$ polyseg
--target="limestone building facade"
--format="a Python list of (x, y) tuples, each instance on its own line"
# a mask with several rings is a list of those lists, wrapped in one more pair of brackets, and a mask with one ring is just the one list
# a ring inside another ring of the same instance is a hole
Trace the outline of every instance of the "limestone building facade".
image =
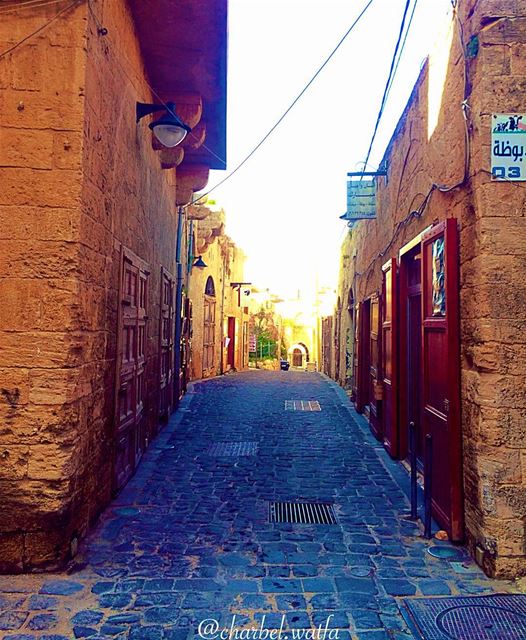
[(249, 324), (248, 295), (250, 291), (249, 285), (244, 285), (245, 254), (225, 233), (225, 212), (210, 204), (189, 207), (189, 216), (192, 221), (191, 237), (195, 255), (191, 256), (190, 265), (195, 257), (200, 257), (207, 266), (203, 268), (189, 267), (190, 276), (188, 290), (192, 309), (191, 332), (191, 379), (201, 379), (233, 371), (241, 371), (248, 368)]
[[(357, 409), (368, 418), (372, 431), (394, 458), (405, 459), (409, 453), (408, 422), (417, 424), (417, 457), (423, 464), (425, 437), (432, 436), (433, 514), (452, 540), (467, 541), (475, 558), (488, 573), (499, 576), (526, 575), (526, 402), (525, 369), (526, 339), (526, 292), (524, 273), (526, 262), (525, 182), (494, 179), (490, 160), (494, 115), (526, 113), (526, 2), (508, 0), (459, 0), (436, 53), (427, 60), (380, 165), (388, 174), (377, 178), (376, 219), (356, 222), (343, 244), (339, 299), (333, 318), (326, 323), (329, 372), (339, 382), (351, 388)], [(344, 348), (352, 335), (352, 349)]]
[[(178, 401), (188, 377), (184, 347), (178, 348), (186, 302), (183, 291), (190, 223), (185, 209), (195, 193), (206, 185), (209, 168), (225, 169), (227, 0), (159, 0), (152, 4), (134, 0), (26, 4), (3, 14), (0, 23), (0, 51), (11, 51), (0, 59), (0, 423), (0, 502), (0, 571), (15, 572), (60, 566), (71, 557), (83, 535), (105, 505), (133, 473), (146, 447)], [(164, 104), (175, 101), (179, 116), (193, 129), (181, 146), (170, 149), (153, 140), (147, 117), (136, 123), (136, 102)]]

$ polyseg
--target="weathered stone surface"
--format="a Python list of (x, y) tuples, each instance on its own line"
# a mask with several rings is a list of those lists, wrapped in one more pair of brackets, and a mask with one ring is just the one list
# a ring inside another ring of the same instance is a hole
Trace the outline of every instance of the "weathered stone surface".
[[(513, 0), (491, 0), (458, 3), (465, 44), (476, 37), (479, 51), (464, 57), (459, 48), (458, 32), (453, 34), (449, 51), (442, 45), (426, 64), (383, 158), (389, 177), (377, 179), (377, 220), (356, 222), (341, 248), (339, 300), (331, 323), (326, 322), (328, 350), (327, 371), (342, 384), (350, 384), (346, 378), (354, 373), (349, 367), (355, 326), (346, 302), (351, 298), (359, 302), (382, 290), (381, 266), (390, 258), (399, 258), (398, 251), (428, 226), (450, 217), (457, 218), (460, 232), (460, 292), (461, 380), (464, 488), (467, 534), (473, 549), (479, 543), (487, 552), (485, 567), (489, 572), (524, 570), (524, 554), (516, 524), (509, 536), (505, 526), (498, 526), (497, 513), (506, 522), (517, 523), (523, 516), (526, 479), (523, 473), (524, 423), (526, 388), (524, 380), (526, 291), (524, 285), (526, 241), (526, 191), (523, 183), (493, 182), (490, 172), (492, 113), (523, 112), (526, 81), (524, 60), (526, 55), (526, 3)], [(470, 141), (469, 178), (463, 182), (465, 123), (461, 105), (466, 97), (469, 107), (466, 112)], [(444, 193), (435, 188), (423, 210), (419, 210), (433, 183), (456, 187)], [(419, 211), (413, 219), (407, 218), (411, 212)], [(464, 71), (469, 83), (464, 87)]]

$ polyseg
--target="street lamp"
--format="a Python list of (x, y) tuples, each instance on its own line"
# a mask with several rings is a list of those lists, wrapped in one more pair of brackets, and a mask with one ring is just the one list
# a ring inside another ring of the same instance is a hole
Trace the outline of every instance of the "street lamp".
[(175, 103), (169, 102), (165, 105), (151, 104), (136, 102), (136, 123), (142, 118), (158, 111), (165, 110), (165, 113), (158, 119), (150, 123), (149, 127), (162, 145), (169, 148), (173, 148), (182, 142), (186, 136), (192, 129), (182, 121), (176, 113)]
[(192, 267), (194, 267), (203, 270), (201, 269), (207, 268), (207, 266), (205, 262), (203, 260), (201, 255), (200, 255), (193, 264)]

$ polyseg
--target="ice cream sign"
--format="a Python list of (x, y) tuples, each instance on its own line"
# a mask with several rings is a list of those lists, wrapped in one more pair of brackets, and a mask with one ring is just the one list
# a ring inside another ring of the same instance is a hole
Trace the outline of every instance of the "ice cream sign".
[(526, 141), (526, 114), (518, 114), (492, 114), (491, 156), (491, 171), (493, 180), (518, 181), (526, 181), (526, 163), (525, 159)]

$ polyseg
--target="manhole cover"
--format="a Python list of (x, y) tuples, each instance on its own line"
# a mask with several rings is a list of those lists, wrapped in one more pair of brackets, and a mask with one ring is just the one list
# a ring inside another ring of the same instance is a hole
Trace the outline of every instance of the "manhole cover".
[(304, 400), (285, 400), (285, 410), (290, 411), (306, 411), (317, 412), (321, 411), (321, 407), (318, 401)]
[(494, 595), (492, 596), (481, 596), (450, 598), (420, 598), (403, 601), (412, 621), (423, 640), (524, 640), (526, 636), (526, 595)]
[(293, 502), (269, 502), (269, 522), (274, 523), (324, 524), (336, 524), (337, 522), (333, 504), (327, 503)]
[(445, 559), (450, 560), (452, 559), (459, 560), (463, 559), (464, 555), (461, 551), (450, 547), (442, 546), (432, 546), (427, 549), (428, 553), (432, 556), (441, 559)]
[(208, 455), (219, 457), (228, 457), (251, 456), (257, 454), (258, 442), (217, 442), (210, 445), (207, 451)]

